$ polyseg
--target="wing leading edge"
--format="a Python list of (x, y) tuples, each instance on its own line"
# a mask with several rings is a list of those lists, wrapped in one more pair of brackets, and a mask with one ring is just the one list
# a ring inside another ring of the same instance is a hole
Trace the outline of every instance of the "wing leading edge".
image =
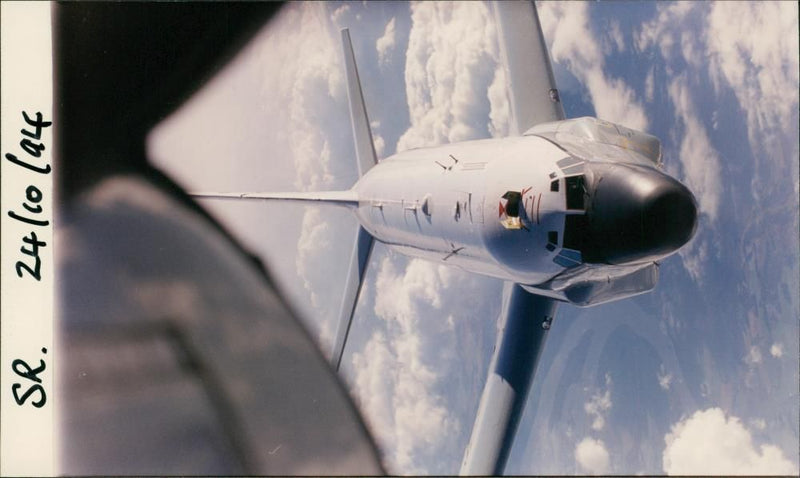
[(507, 282), (504, 288), (505, 303), (500, 319), (501, 327), (469, 442), (462, 464), (460, 475), (498, 475), (502, 474), (510, 452), (548, 329), (556, 310), (557, 302), (553, 299), (528, 293), (518, 284)]
[(534, 3), (529, 1), (511, 2), (498, 1), (493, 3), (502, 57), (504, 61), (506, 77), (509, 87), (512, 116), (512, 135), (520, 135), (535, 125), (542, 123), (563, 120), (565, 116), (554, 77), (549, 54)]

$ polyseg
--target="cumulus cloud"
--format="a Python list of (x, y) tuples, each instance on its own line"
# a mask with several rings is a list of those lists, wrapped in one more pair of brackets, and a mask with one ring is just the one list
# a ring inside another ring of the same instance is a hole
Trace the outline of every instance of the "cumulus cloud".
[[(564, 65), (586, 86), (598, 117), (638, 130), (647, 131), (649, 123), (643, 107), (637, 98), (634, 90), (620, 79), (606, 77), (604, 70), (605, 63), (603, 53), (599, 47), (600, 43), (589, 25), (588, 4), (581, 2), (548, 2), (540, 5), (539, 13), (545, 38), (551, 40), (551, 55), (553, 60)], [(622, 35), (616, 36), (612, 33), (614, 42), (622, 41)]]
[(374, 148), (375, 148), (375, 152), (378, 159), (382, 158), (384, 154), (386, 145), (385, 146), (385, 141), (379, 132), (380, 126), (380, 122), (376, 120), (370, 121), (370, 126)]
[[(259, 97), (253, 99), (269, 110), (267, 126), (287, 149), (259, 153), (278, 155), (283, 161), (275, 159), (275, 164), (293, 167), (293, 187), (303, 191), (342, 189), (356, 176), (352, 137), (344, 124), (349, 125), (347, 99), (339, 37), (333, 24), (347, 16), (350, 6), (344, 5), (331, 12), (324, 3), (292, 3), (283, 9), (254, 45), (252, 60), (260, 69), (254, 77), (258, 78)], [(349, 248), (342, 249), (345, 240), (333, 240), (339, 236), (347, 237), (350, 230), (339, 211), (322, 211), (314, 206), (300, 210), (301, 227), (294, 264), (294, 271), (304, 294), (298, 294), (299, 308), (314, 318), (313, 328), (319, 333), (322, 347), (329, 345), (335, 328), (333, 309), (339, 309), (340, 290), (330, 287), (331, 270), (342, 278), (346, 272), (342, 251), (349, 257)], [(291, 189), (284, 185), (279, 189)]]
[(264, 72), (261, 76), (266, 79), (262, 86), (262, 95), (267, 98), (278, 96), (284, 99), (285, 127), (288, 137), (288, 143), (296, 173), (295, 188), (302, 190), (317, 190), (330, 188), (335, 180), (331, 166), (331, 161), (351, 151), (350, 138), (343, 135), (328, 136), (347, 114), (346, 92), (338, 44), (325, 5), (311, 3), (307, 4), (293, 4), (282, 10), (280, 20), (275, 22), (275, 27), (267, 30), (267, 38), (259, 43), (260, 49), (257, 53)]
[(750, 433), (737, 417), (726, 417), (724, 412), (718, 407), (696, 412), (690, 417), (676, 423), (665, 437), (666, 446), (663, 452), (662, 460), (663, 470), (670, 475), (688, 475), (699, 474), (722, 475), (755, 475), (772, 474), (789, 475), (798, 473), (797, 465), (790, 462), (776, 446), (765, 444), (758, 447), (754, 444)]
[(387, 65), (390, 59), (390, 56), (396, 46), (395, 18), (392, 18), (387, 24), (385, 28), (384, 33), (376, 42), (376, 48), (380, 64), (382, 67)]
[(774, 343), (770, 348), (770, 353), (773, 357), (778, 358), (782, 357), (783, 353), (783, 348), (782, 344), (778, 343)]
[(317, 296), (314, 287), (309, 279), (312, 272), (316, 269), (315, 259), (319, 254), (330, 246), (329, 235), (329, 224), (324, 221), (320, 208), (308, 208), (303, 216), (301, 230), (297, 245), (296, 266), (298, 273), (301, 277), (305, 277), (304, 286), (310, 294), (311, 303), (315, 307), (319, 306)]
[(608, 472), (609, 468), (609, 455), (602, 440), (594, 439), (590, 437), (585, 437), (582, 441), (577, 444), (574, 455), (576, 460), (584, 472), (592, 474), (603, 474)]
[(341, 28), (344, 23), (344, 18), (350, 10), (350, 4), (345, 3), (335, 9), (331, 14), (331, 18), (334, 23), (337, 27)]
[[(370, 337), (363, 352), (354, 353), (352, 361), (355, 372), (355, 388), (366, 417), (379, 441), (390, 454), (387, 458), (393, 469), (419, 474), (426, 471), (420, 461), (421, 456), (429, 454), (460, 429), (457, 419), (447, 407), (444, 397), (435, 389), (442, 377), (432, 363), (431, 350), (448, 347), (439, 339), (435, 345), (430, 342), (432, 334), (427, 334), (418, 318), (430, 314), (429, 309), (442, 310), (442, 294), (451, 284), (455, 272), (450, 268), (419, 260), (411, 260), (405, 268), (397, 267), (387, 256), (380, 264), (375, 283), (374, 313), (382, 321), (386, 331), (378, 330)], [(444, 331), (451, 327), (452, 320), (444, 319), (433, 325)]]
[(606, 387), (605, 391), (601, 393), (599, 392), (593, 394), (590, 400), (584, 404), (584, 409), (587, 414), (593, 418), (591, 428), (596, 431), (599, 431), (603, 429), (605, 425), (605, 416), (612, 406), (610, 391), (611, 379), (608, 373), (605, 378), (606, 383)]
[[(423, 2), (412, 5), (412, 24), (406, 57), (405, 72), (406, 95), (409, 109), (410, 127), (398, 140), (397, 151), (413, 148), (487, 137), (490, 132), (486, 122), (494, 106), (503, 107), (502, 101), (498, 101), (496, 88), (492, 93), (494, 100), (490, 102), (489, 89), (501, 70), (496, 30), (490, 11), (485, 4), (476, 2)], [(503, 123), (495, 110), (492, 121), (496, 126)]]
[(510, 121), (511, 113), (504, 68), (496, 70), (494, 78), (488, 89), (488, 95), (490, 106), (490, 116), (489, 132), (492, 137), (505, 137), (509, 135), (510, 131)]

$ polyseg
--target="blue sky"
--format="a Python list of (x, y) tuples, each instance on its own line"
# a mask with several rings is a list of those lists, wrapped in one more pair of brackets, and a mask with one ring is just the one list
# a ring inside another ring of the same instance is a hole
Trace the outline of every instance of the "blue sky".
[[(593, 115), (653, 134), (662, 139), (665, 168), (695, 192), (701, 210), (697, 235), (688, 246), (662, 264), (660, 282), (654, 293), (585, 310), (563, 305), (552, 327), (507, 470), (516, 473), (783, 473), (798, 473), (798, 320), (800, 316), (798, 246), (798, 11), (794, 3), (544, 3), (538, 5), (567, 116)], [(220, 75), (152, 133), (148, 145), (155, 164), (190, 190), (223, 191), (327, 190), (348, 188), (357, 180), (338, 30), (349, 26), (379, 157), (409, 148), (504, 135), (508, 132), (508, 106), (492, 10), (482, 3), (331, 3), (289, 4)], [(378, 244), (373, 255), (343, 363), (344, 377), (382, 449), (389, 469), (397, 473), (456, 473), (469, 435), (495, 337), (502, 284), (444, 266), (405, 258)], [(263, 258), (282, 290), (327, 351), (331, 338), (355, 221), (346, 211), (301, 206), (207, 201), (202, 203), (250, 249)]]

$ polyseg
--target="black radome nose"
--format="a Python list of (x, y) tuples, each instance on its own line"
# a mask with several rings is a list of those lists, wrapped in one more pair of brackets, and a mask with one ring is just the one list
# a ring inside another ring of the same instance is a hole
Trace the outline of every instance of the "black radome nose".
[(687, 188), (675, 179), (656, 170), (641, 167), (624, 165), (602, 165), (593, 165), (587, 176), (589, 201), (586, 217), (587, 221), (585, 249), (582, 254), (587, 262), (612, 264), (621, 264), (656, 260), (676, 251), (690, 240), (696, 230), (697, 208), (695, 198)]

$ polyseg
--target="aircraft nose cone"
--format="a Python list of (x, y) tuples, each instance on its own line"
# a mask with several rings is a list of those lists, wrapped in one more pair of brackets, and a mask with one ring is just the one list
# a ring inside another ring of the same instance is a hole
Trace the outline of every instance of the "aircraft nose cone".
[(693, 235), (696, 228), (697, 207), (693, 196), (686, 187), (671, 178), (660, 185), (657, 190), (646, 199), (643, 206), (642, 220), (643, 224), (642, 236), (643, 246), (655, 251), (671, 252), (677, 250), (689, 241)]
[(587, 211), (588, 233), (593, 246), (584, 255), (589, 262), (616, 264), (655, 260), (675, 252), (690, 240), (696, 230), (697, 208), (695, 198), (687, 188), (675, 179), (656, 170), (624, 165), (603, 165), (594, 170), (590, 205)]

